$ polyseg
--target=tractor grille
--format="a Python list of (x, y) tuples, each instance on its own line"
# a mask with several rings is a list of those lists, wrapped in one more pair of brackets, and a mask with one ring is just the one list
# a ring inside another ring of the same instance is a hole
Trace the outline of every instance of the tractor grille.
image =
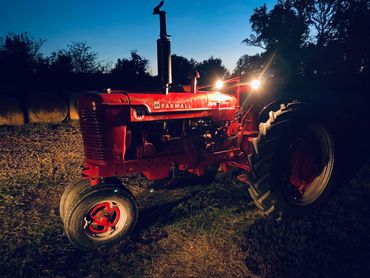
[(88, 110), (80, 110), (80, 122), (82, 134), (85, 153), (86, 158), (93, 160), (108, 160), (108, 157), (105, 130), (105, 115), (104, 111)]

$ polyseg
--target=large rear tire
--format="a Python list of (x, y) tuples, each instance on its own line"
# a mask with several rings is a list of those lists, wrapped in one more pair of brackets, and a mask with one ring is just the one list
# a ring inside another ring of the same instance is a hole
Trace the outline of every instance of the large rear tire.
[(253, 140), (253, 152), (249, 157), (251, 168), (249, 175), (250, 186), (248, 191), (258, 207), (267, 215), (280, 219), (285, 216), (299, 216), (309, 213), (325, 204), (335, 190), (336, 184), (334, 180), (337, 174), (339, 160), (338, 151), (330, 125), (324, 118), (314, 114), (305, 104), (295, 101), (287, 104), (282, 104), (278, 111), (269, 113), (269, 119), (259, 126), (259, 136)]

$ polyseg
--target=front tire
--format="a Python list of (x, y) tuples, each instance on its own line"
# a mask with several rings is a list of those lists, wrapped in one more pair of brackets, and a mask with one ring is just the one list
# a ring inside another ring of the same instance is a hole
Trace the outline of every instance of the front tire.
[(123, 238), (128, 236), (136, 224), (138, 216), (138, 210), (136, 201), (133, 195), (125, 188), (121, 185), (114, 183), (110, 184), (102, 184), (82, 190), (77, 194), (73, 194), (75, 199), (65, 208), (64, 217), (64, 224), (65, 232), (71, 242), (77, 247), (81, 249), (96, 249), (113, 243)]
[(265, 214), (280, 220), (283, 216), (299, 216), (309, 213), (325, 204), (335, 189), (335, 180), (339, 160), (337, 148), (334, 143), (334, 138), (329, 124), (324, 121), (322, 117), (313, 114), (311, 110), (302, 103), (296, 101), (286, 104), (282, 104), (279, 110), (275, 112), (270, 112), (268, 120), (259, 126), (260, 132), (258, 137), (253, 140), (254, 151), (249, 157), (251, 169), (249, 176), (250, 183), (249, 192), (255, 203)]
[(63, 222), (64, 223), (65, 216), (66, 212), (70, 207), (73, 202), (77, 199), (79, 194), (86, 190), (89, 190), (90, 186), (90, 181), (88, 180), (81, 180), (76, 183), (72, 183), (67, 186), (64, 191), (61, 198), (59, 208), (60, 215)]

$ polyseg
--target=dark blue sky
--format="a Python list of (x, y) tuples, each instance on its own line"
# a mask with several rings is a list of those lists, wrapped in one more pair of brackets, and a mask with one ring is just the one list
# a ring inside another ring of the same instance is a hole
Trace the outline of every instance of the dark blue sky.
[[(1, 0), (0, 9), (0, 36), (4, 36), (8, 32), (18, 33), (27, 31), (31, 37), (48, 39), (43, 48), (43, 52), (47, 54), (53, 51), (64, 48), (72, 41), (85, 41), (98, 53), (101, 60), (114, 62), (118, 57), (128, 57), (130, 50), (134, 49), (138, 50), (139, 54), (149, 59), (153, 70), (156, 66), (156, 46), (155, 42), (159, 34), (159, 19), (151, 14), (153, 7), (160, 1), (152, 0), (126, 0), (98, 1), (66, 0), (62, 1), (52, 0)], [(211, 56), (222, 58), (226, 66), (232, 71), (240, 55), (255, 53), (260, 50), (240, 44), (251, 32), (249, 20), (254, 8), (259, 7), (265, 2), (269, 7), (274, 4), (275, 0), (260, 1), (256, 0), (237, 0), (233, 1), (223, 0), (166, 0), (165, 9), (168, 13), (168, 33), (172, 35), (172, 45), (173, 53), (201, 61)]]

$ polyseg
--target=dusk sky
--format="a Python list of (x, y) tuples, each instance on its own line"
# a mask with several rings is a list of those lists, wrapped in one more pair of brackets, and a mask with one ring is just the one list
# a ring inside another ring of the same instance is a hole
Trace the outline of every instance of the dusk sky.
[[(117, 58), (129, 56), (130, 50), (136, 49), (139, 54), (149, 59), (154, 73), (156, 73), (156, 40), (159, 34), (159, 21), (158, 16), (152, 16), (152, 9), (160, 2), (155, 0), (85, 1), (19, 0), (2, 0), (0, 6), (0, 36), (2, 37), (9, 32), (17, 33), (26, 32), (33, 38), (42, 38), (47, 40), (42, 49), (47, 56), (53, 51), (64, 48), (73, 41), (85, 41), (95, 51), (99, 53), (100, 60), (115, 62)], [(199, 61), (209, 58), (211, 55), (221, 58), (229, 70), (233, 69), (239, 57), (245, 54), (253, 54), (261, 50), (256, 48), (246, 46), (240, 43), (251, 33), (249, 20), (254, 8), (258, 7), (265, 3), (270, 7), (277, 1), (271, 0), (262, 1), (254, 0), (238, 0), (234, 1), (224, 0), (167, 0), (164, 7), (168, 14), (168, 32), (171, 36), (172, 44), (172, 53), (195, 59)]]

